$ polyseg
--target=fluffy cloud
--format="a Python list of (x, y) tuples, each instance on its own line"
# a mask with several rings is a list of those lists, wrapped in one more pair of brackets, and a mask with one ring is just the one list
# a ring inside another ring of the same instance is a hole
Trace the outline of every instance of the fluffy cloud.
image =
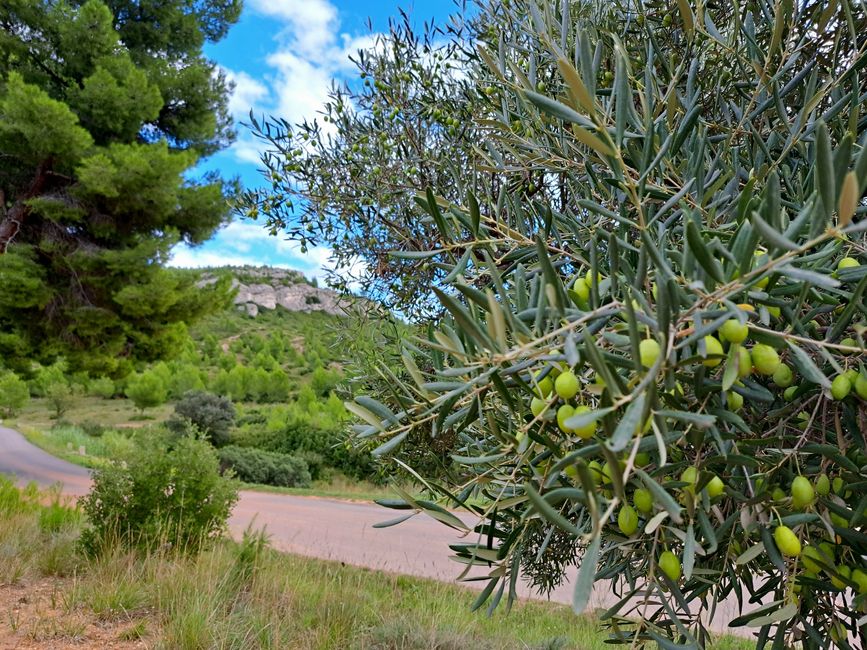
[(229, 109), (233, 116), (238, 117), (244, 116), (248, 114), (251, 108), (269, 95), (269, 90), (264, 84), (244, 72), (237, 72), (226, 69), (227, 77), (234, 86), (234, 90), (229, 102)]
[(314, 57), (332, 44), (339, 23), (337, 9), (327, 0), (253, 0), (251, 5), (254, 10), (262, 14), (276, 18), (285, 24), (285, 35), (303, 56)]
[[(244, 122), (251, 109), (257, 114), (274, 115), (293, 123), (314, 119), (324, 106), (332, 83), (340, 79), (352, 70), (351, 56), (375, 43), (376, 34), (354, 35), (340, 32), (340, 20), (336, 7), (327, 0), (253, 0), (249, 6), (253, 11), (273, 18), (281, 24), (275, 39), (275, 49), (266, 59), (267, 70), (258, 81), (245, 73), (226, 70), (227, 74), (237, 85), (229, 108), (237, 119)], [(258, 162), (263, 144), (244, 132), (233, 148), (234, 155), (242, 162)]]
[[(246, 72), (224, 69), (235, 86), (229, 107), (237, 122), (246, 122), (251, 110), (258, 115), (274, 115), (293, 123), (314, 119), (323, 107), (333, 81), (346, 76), (354, 68), (349, 57), (375, 43), (376, 35), (353, 35), (341, 33), (339, 11), (329, 0), (248, 0), (249, 10), (273, 19), (277, 26), (273, 50), (265, 60), (267, 69), (254, 77)], [(172, 252), (172, 266), (191, 267), (230, 265), (268, 265), (296, 268), (311, 277), (323, 279), (329, 270), (334, 268), (331, 249), (316, 246), (303, 254), (297, 244), (269, 235), (260, 225), (253, 222), (233, 222), (221, 230), (211, 241), (200, 247), (179, 246)], [(243, 128), (231, 150), (237, 161), (258, 166), (265, 144)], [(365, 267), (360, 260), (343, 275), (348, 279), (358, 276)]]
[[(235, 266), (269, 266), (299, 270), (308, 277), (324, 281), (329, 271), (335, 268), (331, 250), (321, 246), (311, 247), (304, 254), (297, 243), (288, 241), (278, 236), (272, 236), (258, 223), (246, 221), (235, 221), (222, 228), (212, 240), (199, 247), (180, 245), (173, 249), (170, 261), (171, 266), (183, 268), (198, 268), (230, 265)], [(357, 277), (365, 270), (365, 263), (359, 259), (341, 274), (348, 279)], [(358, 287), (351, 281), (350, 286)]]

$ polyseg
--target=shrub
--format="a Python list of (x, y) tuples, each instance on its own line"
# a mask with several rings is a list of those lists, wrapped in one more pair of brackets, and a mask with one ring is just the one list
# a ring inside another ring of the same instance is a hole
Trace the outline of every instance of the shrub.
[(146, 372), (135, 376), (128, 384), (125, 390), (126, 396), (132, 400), (137, 408), (142, 412), (146, 409), (163, 404), (167, 398), (167, 387), (161, 376), (154, 372)]
[(306, 462), (300, 458), (290, 455), (264, 451), (259, 449), (234, 446), (228, 446), (219, 450), (220, 464), (225, 469), (232, 469), (237, 477), (244, 482), (287, 487), (308, 487), (311, 482), (311, 476)]
[(49, 366), (38, 366), (35, 371), (31, 385), (31, 393), (37, 397), (47, 397), (49, 386), (68, 383), (66, 376), (67, 364), (64, 360), (60, 360)]
[(298, 458), (302, 459), (307, 465), (312, 480), (315, 481), (321, 480), (326, 478), (326, 461), (322, 454), (314, 451), (304, 450), (293, 454)]
[(100, 377), (90, 380), (88, 387), (88, 392), (90, 395), (100, 397), (104, 399), (110, 399), (115, 396), (116, 390), (115, 382), (110, 377)]
[(342, 378), (339, 372), (329, 370), (322, 367), (318, 367), (311, 373), (311, 386), (314, 392), (320, 396), (327, 396), (338, 384)]
[(61, 380), (45, 385), (43, 389), (43, 394), (48, 400), (54, 410), (54, 415), (55, 419), (62, 417), (73, 403), (73, 390), (69, 383), (65, 380)]
[(82, 508), (90, 524), (81, 538), (87, 552), (97, 553), (114, 542), (124, 546), (149, 548), (159, 544), (167, 544), (174, 548), (193, 551), (223, 532), (232, 507), (237, 499), (237, 489), (232, 479), (222, 476), (216, 452), (206, 441), (189, 437), (177, 439), (170, 447), (164, 440), (151, 438), (122, 462), (117, 462), (94, 472), (92, 492), (82, 500)]
[(301, 418), (289, 418), (282, 427), (272, 433), (269, 439), (271, 447), (274, 451), (296, 454), (301, 453), (314, 453), (319, 455), (327, 465), (355, 478), (372, 478), (376, 472), (375, 464), (369, 453), (350, 445), (342, 428), (321, 427)]
[(268, 387), (266, 394), (267, 401), (273, 403), (285, 402), (289, 397), (291, 391), (292, 385), (288, 375), (285, 371), (278, 367), (269, 372)]
[(235, 422), (236, 412), (233, 403), (227, 398), (205, 392), (193, 392), (185, 395), (175, 406), (175, 416), (169, 421), (168, 426), (177, 433), (181, 433), (185, 430), (184, 423), (191, 423), (217, 447), (221, 447), (228, 443), (231, 430)]
[(196, 366), (189, 364), (179, 364), (174, 367), (169, 380), (169, 392), (172, 398), (180, 398), (188, 393), (196, 391), (203, 391), (205, 387), (202, 374)]
[(13, 372), (8, 372), (0, 375), (0, 413), (7, 417), (13, 415), (26, 405), (30, 398), (30, 393), (27, 384), (22, 380)]
[(99, 423), (88, 420), (80, 423), (79, 426), (83, 433), (91, 437), (98, 438), (103, 436), (107, 432), (107, 427)]

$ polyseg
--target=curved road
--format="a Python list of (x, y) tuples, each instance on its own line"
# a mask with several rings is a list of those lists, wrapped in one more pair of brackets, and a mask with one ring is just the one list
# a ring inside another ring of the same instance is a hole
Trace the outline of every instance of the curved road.
[[(396, 526), (384, 529), (373, 529), (373, 524), (394, 518), (398, 513), (373, 504), (249, 491), (242, 491), (230, 521), (230, 530), (237, 538), (250, 526), (267, 529), (272, 546), (278, 550), (375, 569), (451, 582), (460, 574), (464, 566), (449, 559), (450, 551), (447, 545), (462, 540), (459, 533), (424, 515), (417, 516)], [(32, 445), (19, 432), (0, 426), (0, 473), (14, 475), (23, 483), (33, 481), (44, 487), (61, 482), (64, 494), (74, 497), (86, 495), (91, 485), (89, 470), (57, 458)], [(725, 602), (718, 610), (711, 624), (714, 629), (726, 631), (727, 622), (738, 614), (734, 603)], [(551, 600), (571, 604), (571, 586), (565, 583), (551, 594)], [(602, 586), (593, 597), (591, 606), (601, 607), (615, 597)], [(485, 582), (472, 582), (469, 586), (481, 589)], [(532, 596), (525, 588), (522, 595)]]
[[(461, 572), (462, 566), (448, 559), (449, 551), (448, 545), (460, 539), (459, 534), (430, 518), (418, 516), (398, 526), (385, 529), (374, 529), (372, 525), (395, 517), (398, 513), (373, 504), (249, 491), (242, 491), (230, 521), (231, 534), (239, 537), (247, 527), (265, 528), (270, 535), (272, 546), (279, 550), (371, 568), (447, 581), (452, 581)], [(90, 474), (87, 469), (57, 458), (31, 444), (17, 431), (0, 426), (0, 472), (17, 477), (22, 484), (31, 481), (46, 487), (60, 482), (64, 494), (78, 498), (88, 493), (91, 483)]]

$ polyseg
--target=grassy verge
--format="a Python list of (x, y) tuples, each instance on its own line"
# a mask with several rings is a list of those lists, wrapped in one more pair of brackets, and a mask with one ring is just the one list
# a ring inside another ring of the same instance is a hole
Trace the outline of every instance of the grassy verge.
[[(116, 549), (95, 560), (80, 556), (75, 541), (83, 523), (80, 516), (52, 499), (31, 490), (25, 496), (0, 477), (0, 548), (4, 548), (4, 561), (0, 566), (0, 607), (16, 602), (15, 616), (0, 618), (0, 636), (16, 646), (39, 640), (57, 648), (73, 642), (84, 648), (102, 645), (193, 650), (212, 648), (247, 650), (289, 648), (298, 649), (437, 650), (520, 648), (602, 650), (606, 638), (592, 617), (575, 617), (567, 607), (536, 602), (517, 604), (509, 614), (499, 610), (492, 616), (469, 612), (475, 591), (432, 581), (393, 575), (269, 551), (254, 535), (240, 543), (222, 542), (197, 556), (134, 553)], [(752, 647), (743, 641), (723, 637), (712, 647), (727, 650)]]

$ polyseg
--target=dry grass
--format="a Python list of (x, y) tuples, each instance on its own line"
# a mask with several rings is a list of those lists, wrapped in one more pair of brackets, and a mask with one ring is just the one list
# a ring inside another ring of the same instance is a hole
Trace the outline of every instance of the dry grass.
[[(520, 603), (508, 614), (500, 610), (490, 617), (469, 611), (477, 592), (451, 585), (273, 552), (259, 535), (249, 535), (240, 543), (224, 541), (195, 556), (166, 553), (142, 553), (114, 549), (96, 560), (80, 556), (75, 540), (83, 521), (77, 512), (62, 507), (55, 496), (41, 494), (32, 488), (23, 494), (0, 477), (0, 648), (150, 648), (172, 650), (234, 649), (361, 650), (555, 649), (603, 650), (606, 638), (592, 617), (575, 617), (567, 607), (537, 602)], [(752, 647), (744, 642), (725, 639), (713, 647), (721, 650)]]
[[(148, 419), (142, 419), (141, 414), (131, 401), (126, 399), (104, 399), (99, 397), (77, 396), (72, 400), (70, 407), (60, 419), (74, 424), (97, 423), (107, 428), (136, 428), (151, 423), (165, 421), (173, 411), (173, 404), (167, 404), (146, 410), (144, 415)], [(47, 430), (57, 423), (51, 406), (46, 399), (33, 399), (10, 421), (19, 427), (26, 429)]]

